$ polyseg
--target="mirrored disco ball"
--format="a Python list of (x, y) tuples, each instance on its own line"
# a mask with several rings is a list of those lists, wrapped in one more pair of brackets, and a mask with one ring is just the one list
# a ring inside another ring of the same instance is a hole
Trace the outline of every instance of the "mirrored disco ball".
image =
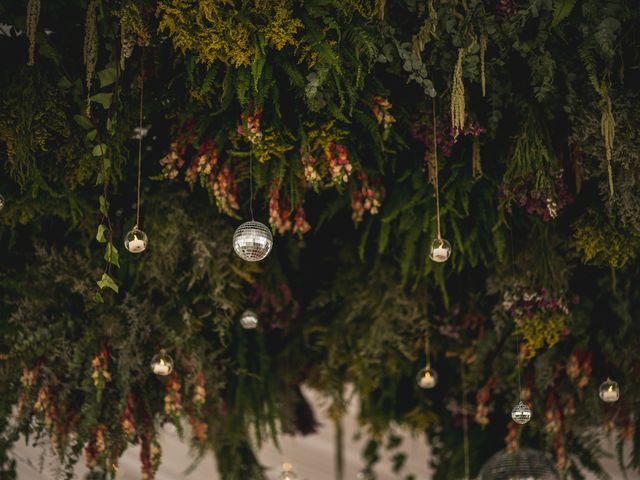
[(528, 448), (522, 448), (514, 453), (510, 453), (505, 450), (502, 450), (491, 457), (482, 468), (479, 476), (479, 480), (560, 480), (560, 476), (554, 462), (542, 452)]
[(238, 256), (244, 260), (252, 262), (263, 260), (270, 253), (273, 243), (273, 237), (269, 228), (261, 223), (253, 220), (241, 224), (236, 230), (233, 237), (233, 247)]

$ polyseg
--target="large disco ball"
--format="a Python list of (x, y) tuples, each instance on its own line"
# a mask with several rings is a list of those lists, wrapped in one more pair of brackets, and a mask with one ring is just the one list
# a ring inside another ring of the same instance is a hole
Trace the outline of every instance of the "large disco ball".
[(551, 459), (542, 452), (529, 448), (520, 448), (517, 452), (513, 453), (502, 450), (491, 457), (482, 468), (479, 476), (479, 480), (560, 480), (560, 476), (552, 459)]
[(233, 247), (238, 256), (247, 261), (253, 262), (263, 260), (269, 253), (273, 244), (273, 237), (269, 228), (261, 223), (253, 220), (241, 224), (236, 230), (233, 237)]

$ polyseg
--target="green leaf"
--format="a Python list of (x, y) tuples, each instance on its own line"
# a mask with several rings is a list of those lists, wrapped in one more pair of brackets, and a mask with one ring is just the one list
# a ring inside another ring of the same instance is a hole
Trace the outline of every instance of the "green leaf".
[(552, 22), (552, 26), (555, 27), (562, 21), (569, 16), (573, 9), (576, 3), (576, 0), (554, 0), (554, 14)]
[(72, 87), (73, 84), (71, 83), (67, 77), (63, 76), (64, 77), (61, 77), (57, 84), (58, 87), (64, 90), (68, 89), (68, 88)]
[(102, 92), (104, 93), (99, 93), (94, 95), (89, 98), (90, 101), (101, 104), (103, 108), (108, 109), (111, 105), (112, 101), (113, 93), (106, 93)]
[(120, 268), (119, 261), (119, 253), (116, 247), (111, 243), (107, 243), (104, 256), (104, 260)]
[(99, 209), (100, 213), (101, 213), (106, 216), (108, 213), (109, 204), (105, 197), (102, 194), (99, 198), (99, 205), (100, 205)]
[(113, 278), (106, 273), (103, 273), (101, 280), (97, 281), (97, 285), (98, 285), (100, 289), (109, 288), (115, 292), (116, 293), (120, 292), (119, 291), (119, 287), (118, 286), (113, 279)]
[(102, 295), (99, 291), (95, 292), (95, 293), (93, 298), (95, 302), (103, 304), (104, 303), (104, 299)]
[(90, 130), (94, 128), (93, 125), (90, 120), (86, 117), (82, 115), (74, 115), (74, 119), (76, 123), (84, 129), (86, 130)]
[(98, 72), (99, 79), (101, 88), (107, 87), (115, 82), (117, 74), (115, 66), (110, 66)]
[(87, 142), (93, 142), (95, 139), (97, 135), (97, 131), (98, 130), (94, 129), (86, 133), (86, 135), (85, 138)]
[(104, 224), (100, 224), (96, 235), (96, 240), (101, 243), (105, 243), (107, 240), (105, 234), (107, 230), (106, 226)]
[(92, 151), (93, 156), (98, 157), (103, 156), (107, 151), (107, 145), (105, 144), (98, 144), (96, 145), (95, 145)]

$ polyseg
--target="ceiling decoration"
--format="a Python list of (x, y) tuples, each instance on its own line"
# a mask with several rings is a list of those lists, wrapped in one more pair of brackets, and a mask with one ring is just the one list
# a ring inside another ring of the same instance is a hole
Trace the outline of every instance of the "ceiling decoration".
[[(86, 462), (96, 478), (113, 475), (123, 451), (131, 444), (140, 445), (142, 478), (152, 479), (162, 457), (157, 431), (172, 422), (200, 454), (212, 453), (225, 480), (265, 478), (254, 452), (265, 439), (315, 432), (317, 423), (301, 384), (325, 394), (329, 415), (339, 426), (352, 390), (360, 398), (359, 419), (369, 434), (362, 475), (373, 478), (380, 449), (398, 450), (395, 467), (401, 477), (406, 457), (390, 429), (397, 424), (424, 436), (433, 448), (434, 480), (473, 476), (497, 450), (531, 446), (550, 455), (558, 472), (571, 478), (601, 470), (599, 438), (613, 434), (624, 469), (640, 469), (639, 405), (640, 311), (640, 119), (639, 102), (640, 14), (635, 1), (557, 0), (304, 0), (31, 0), (1, 5), (0, 166), (0, 307), (1, 469), (11, 475), (10, 446), (22, 433), (53, 448), (69, 476), (76, 462)], [(426, 362), (433, 380), (423, 385), (416, 375)], [(511, 411), (521, 400), (524, 407), (512, 421)]]

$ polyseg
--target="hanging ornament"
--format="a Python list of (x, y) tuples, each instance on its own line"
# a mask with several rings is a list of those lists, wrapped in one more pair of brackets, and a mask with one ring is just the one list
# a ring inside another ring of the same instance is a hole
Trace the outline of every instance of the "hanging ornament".
[(273, 243), (273, 237), (269, 228), (263, 224), (257, 221), (251, 220), (240, 225), (236, 230), (233, 237), (233, 246), (236, 253), (239, 257), (246, 261), (254, 262), (262, 260), (268, 255), (271, 250)]
[(140, 93), (139, 116), (139, 126), (136, 130), (136, 136), (138, 140), (138, 161), (137, 184), (136, 222), (135, 227), (126, 234), (124, 242), (125, 248), (132, 253), (141, 253), (146, 249), (148, 242), (148, 237), (143, 231), (138, 228), (140, 221), (140, 203), (141, 181), (142, 144), (143, 137), (145, 136), (148, 129), (144, 129), (143, 124), (143, 77), (144, 73), (142, 64), (140, 78)]
[(513, 421), (518, 424), (523, 425), (529, 422), (532, 416), (532, 412), (529, 406), (523, 402), (522, 398), (521, 375), (520, 350), (519, 337), (516, 335), (516, 349), (517, 371), (517, 384), (519, 396), (519, 402), (512, 408), (511, 416)]
[(430, 350), (430, 340), (428, 328), (428, 323), (427, 326), (427, 333), (425, 337), (425, 342), (424, 347), (426, 359), (426, 364), (425, 368), (421, 369), (418, 373), (416, 377), (416, 382), (420, 388), (425, 389), (429, 389), (434, 388), (437, 384), (438, 379), (438, 375), (436, 371), (431, 367)]
[(528, 448), (521, 448), (514, 453), (510, 452), (505, 449), (498, 452), (489, 459), (482, 468), (478, 480), (560, 480), (560, 476), (555, 466), (554, 461), (543, 453), (539, 451)]
[(2, 210), (5, 206), (5, 199), (0, 193), (0, 210)]
[(250, 154), (250, 163), (249, 167), (250, 173), (250, 208), (251, 220), (240, 225), (236, 230), (233, 237), (233, 247), (237, 255), (244, 260), (252, 262), (260, 261), (267, 257), (270, 252), (273, 245), (273, 236), (270, 229), (266, 225), (254, 220), (253, 207), (253, 153), (251, 149)]
[(134, 253), (139, 253), (143, 252), (146, 248), (148, 243), (148, 238), (146, 234), (135, 225), (134, 228), (127, 233), (125, 237), (124, 243), (125, 247), (129, 252)]
[(294, 480), (298, 479), (298, 478), (297, 474), (293, 471), (293, 467), (291, 463), (285, 462), (282, 466), (283, 471), (282, 472), (279, 478), (281, 480)]
[(440, 216), (439, 183), (438, 172), (437, 135), (435, 105), (435, 96), (433, 99), (433, 153), (435, 173), (434, 184), (436, 200), (436, 218), (437, 226), (436, 237), (433, 241), (430, 249), (429, 256), (433, 261), (440, 263), (444, 262), (449, 259), (452, 250), (449, 242), (441, 237)]
[(451, 246), (449, 242), (445, 239), (441, 239), (439, 236), (433, 240), (431, 248), (429, 255), (432, 260), (439, 263), (445, 262), (450, 257), (451, 253)]
[(174, 366), (174, 362), (171, 356), (162, 351), (152, 358), (151, 363), (151, 368), (153, 373), (159, 376), (166, 376), (171, 374), (173, 370)]
[(258, 316), (254, 311), (250, 310), (245, 310), (242, 314), (240, 318), (240, 322), (241, 326), (245, 329), (255, 329), (258, 325)]
[(521, 399), (513, 408), (511, 414), (513, 421), (518, 424), (522, 425), (527, 423), (531, 420), (532, 412), (528, 405), (526, 405)]
[(433, 388), (437, 385), (438, 375), (436, 371), (429, 364), (427, 366), (418, 372), (416, 379), (417, 383), (419, 387), (425, 389), (429, 389)]
[(599, 396), (601, 400), (607, 403), (613, 403), (619, 400), (620, 396), (620, 391), (619, 386), (617, 382), (607, 378), (607, 380), (600, 385), (599, 390)]

